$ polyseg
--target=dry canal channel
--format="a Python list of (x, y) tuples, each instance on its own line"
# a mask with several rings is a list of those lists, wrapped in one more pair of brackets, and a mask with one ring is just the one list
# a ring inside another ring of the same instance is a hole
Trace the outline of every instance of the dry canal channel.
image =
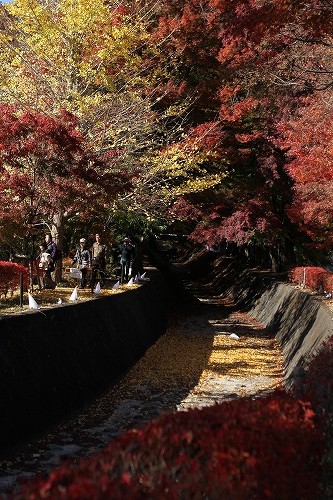
[(75, 460), (101, 449), (116, 436), (130, 428), (136, 427), (164, 412), (186, 411), (194, 407), (200, 407), (246, 396), (256, 398), (281, 385), (283, 378), (283, 359), (276, 340), (250, 315), (234, 309), (219, 296), (207, 295), (201, 296), (197, 289), (195, 299), (174, 312), (167, 329), (121, 380), (76, 414), (23, 444), (2, 451), (0, 459), (0, 498), (5, 499), (11, 491), (18, 488), (20, 481), (40, 473), (45, 474), (66, 459)]

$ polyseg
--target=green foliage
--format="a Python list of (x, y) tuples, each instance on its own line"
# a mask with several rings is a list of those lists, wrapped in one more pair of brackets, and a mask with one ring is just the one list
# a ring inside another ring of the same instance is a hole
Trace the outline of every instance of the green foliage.
[(143, 213), (141, 214), (131, 210), (127, 209), (124, 203), (111, 211), (107, 220), (106, 227), (114, 235), (116, 240), (119, 239), (119, 240), (125, 236), (131, 236), (142, 235), (147, 237), (153, 234), (165, 231), (167, 227), (167, 223), (164, 219), (155, 220)]

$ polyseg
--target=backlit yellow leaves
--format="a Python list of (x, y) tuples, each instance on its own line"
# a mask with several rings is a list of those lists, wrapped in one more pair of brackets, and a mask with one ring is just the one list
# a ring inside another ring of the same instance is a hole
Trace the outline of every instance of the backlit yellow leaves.
[[(150, 46), (148, 32), (150, 18), (135, 10), (126, 11), (119, 2), (114, 3), (101, 0), (14, 0), (13, 4), (1, 9), (0, 30), (0, 95), (3, 102), (18, 103), (20, 108), (36, 109), (52, 116), (57, 116), (60, 110), (65, 108), (79, 119), (78, 125), (83, 136), (88, 139), (91, 146), (98, 154), (117, 149), (117, 158), (121, 160), (119, 167), (131, 169), (133, 163), (131, 159), (137, 150), (141, 152), (147, 147), (153, 115), (150, 111), (151, 106), (150, 89), (158, 75), (154, 66), (146, 62), (146, 52), (152, 53), (156, 48)], [(141, 88), (146, 89), (141, 96)]]
[(223, 177), (217, 173), (212, 175), (208, 175), (203, 178), (190, 179), (185, 182), (181, 185), (177, 187), (173, 190), (173, 196), (178, 195), (183, 195), (196, 192), (204, 191), (213, 187), (219, 185)]
[[(153, 159), (149, 174), (154, 177), (155, 183), (157, 178), (160, 178), (160, 182), (152, 189), (159, 191), (161, 197), (163, 197), (166, 203), (171, 203), (177, 196), (207, 190), (219, 184), (225, 176), (222, 168), (217, 163), (214, 168), (214, 154), (210, 151), (200, 150), (196, 145), (188, 145), (180, 146), (177, 144), (172, 146)], [(207, 170), (208, 164), (210, 171)]]
[(53, 111), (65, 105), (70, 111), (82, 113), (83, 97), (98, 96), (101, 102), (107, 93), (120, 89), (133, 75), (141, 64), (141, 59), (138, 55), (138, 49), (142, 47), (147, 37), (144, 26), (140, 19), (136, 20), (125, 15), (121, 15), (104, 0), (61, 0), (57, 2), (32, 0), (15, 0), (8, 8), (12, 17), (7, 16), (5, 26), (0, 33), (0, 47), (2, 51), (2, 69), (11, 65), (11, 71), (4, 71), (7, 75), (6, 86), (0, 90), (12, 100), (16, 100), (30, 106), (37, 102), (49, 112), (50, 108), (54, 107)]

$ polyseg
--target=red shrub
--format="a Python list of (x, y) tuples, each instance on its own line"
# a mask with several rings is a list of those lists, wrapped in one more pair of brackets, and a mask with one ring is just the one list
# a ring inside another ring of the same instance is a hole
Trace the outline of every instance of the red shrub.
[(24, 282), (25, 286), (27, 286), (28, 276), (28, 271), (23, 265), (11, 262), (5, 261), (0, 261), (0, 296), (3, 295), (6, 297), (8, 293), (12, 293), (19, 288), (19, 276), (21, 272), (23, 274)]
[(23, 486), (21, 492), (14, 494), (15, 499), (59, 498), (68, 499), (137, 499), (152, 498), (177, 499), (209, 499), (282, 498), (298, 498), (307, 499), (318, 498), (318, 486), (321, 460), (324, 449), (323, 435), (314, 427), (314, 415), (308, 404), (295, 400), (281, 391), (265, 398), (257, 399), (246, 398), (202, 409), (164, 415), (146, 425), (140, 430), (132, 430), (119, 437), (100, 453), (75, 463), (64, 464), (46, 480), (38, 479)]
[(311, 289), (311, 290), (321, 292), (326, 291), (331, 293), (333, 289), (333, 274), (320, 267), (297, 267), (289, 270), (289, 281)]

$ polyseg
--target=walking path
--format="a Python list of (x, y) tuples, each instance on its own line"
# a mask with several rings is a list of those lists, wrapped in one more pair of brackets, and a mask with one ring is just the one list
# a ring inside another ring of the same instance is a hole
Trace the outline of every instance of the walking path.
[(73, 460), (98, 450), (120, 433), (132, 427), (136, 427), (166, 411), (188, 410), (193, 407), (200, 407), (244, 396), (259, 397), (281, 384), (283, 375), (282, 356), (276, 343), (256, 321), (245, 313), (231, 311), (218, 296), (202, 300), (174, 319), (166, 333), (157, 341), (119, 384), (97, 400), (82, 413), (54, 429), (46, 435), (0, 458), (0, 498), (6, 498), (8, 492), (17, 486), (20, 480), (39, 473), (45, 473), (66, 458)]

